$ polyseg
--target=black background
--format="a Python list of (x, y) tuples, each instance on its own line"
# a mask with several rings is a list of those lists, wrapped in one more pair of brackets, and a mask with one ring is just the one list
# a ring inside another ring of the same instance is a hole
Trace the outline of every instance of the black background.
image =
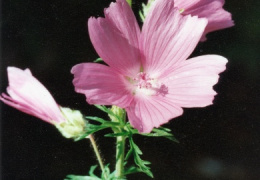
[[(214, 88), (218, 92), (213, 105), (205, 108), (199, 108), (185, 109), (184, 115), (173, 120), (165, 126), (171, 129), (181, 143), (177, 144), (164, 139), (148, 138), (137, 136), (135, 138), (136, 142), (141, 148), (144, 154), (142, 158), (151, 162), (151, 167), (156, 180), (161, 179), (165, 180), (176, 179), (184, 180), (189, 179), (225, 179), (248, 180), (260, 178), (260, 146), (259, 137), (260, 123), (259, 104), (260, 100), (259, 89), (259, 67), (260, 63), (259, 48), (259, 32), (260, 28), (259, 1), (247, 0), (227, 0), (224, 8), (232, 13), (235, 23), (234, 27), (209, 34), (206, 42), (200, 43), (192, 55), (217, 54), (227, 57), (229, 61), (226, 71), (221, 74), (219, 82)], [(85, 115), (104, 116), (87, 104), (83, 95), (74, 92), (70, 70), (73, 65), (83, 62), (92, 61), (98, 57), (90, 42), (87, 31), (86, 22), (90, 16), (103, 16), (103, 9), (109, 5), (110, 1), (106, 0), (47, 0), (43, 1), (23, 0), (2, 0), (1, 44), (2, 57), (1, 62), (1, 91), (5, 93), (5, 89), (8, 85), (6, 70), (7, 66), (15, 66), (23, 69), (30, 68), (34, 76), (40, 80), (52, 94), (58, 103), (63, 106), (81, 110)], [(3, 180), (18, 180), (29, 179), (44, 180), (48, 179), (57, 180), (62, 179), (68, 174), (87, 174), (90, 166), (96, 164), (94, 154), (87, 140), (76, 142), (63, 138), (54, 127), (34, 117), (27, 115), (1, 103), (1, 175)], [(102, 137), (105, 132), (95, 134), (97, 141), (106, 163), (110, 163), (113, 168), (115, 159), (114, 146), (114, 139)], [(143, 174), (138, 174), (127, 177), (131, 179), (151, 179)], [(136, 14), (141, 7), (141, 1), (135, 1), (133, 6)]]

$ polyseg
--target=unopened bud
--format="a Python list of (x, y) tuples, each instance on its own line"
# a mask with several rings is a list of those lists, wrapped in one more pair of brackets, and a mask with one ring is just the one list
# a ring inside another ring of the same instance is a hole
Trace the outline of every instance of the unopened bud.
[(118, 122), (118, 118), (123, 119), (125, 118), (125, 110), (117, 106), (113, 105), (111, 108), (111, 110), (114, 114), (116, 116), (110, 115), (109, 114), (110, 119), (114, 122)]
[(66, 121), (59, 123), (54, 123), (54, 124), (64, 137), (69, 138), (75, 138), (79, 137), (84, 134), (84, 130), (86, 125), (86, 121), (84, 120), (83, 116), (80, 111), (76, 110), (71, 110), (70, 108), (66, 108), (60, 107), (62, 113)]

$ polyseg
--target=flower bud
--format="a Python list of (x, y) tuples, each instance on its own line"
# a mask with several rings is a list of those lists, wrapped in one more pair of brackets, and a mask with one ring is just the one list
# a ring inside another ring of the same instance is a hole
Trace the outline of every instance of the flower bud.
[[(117, 117), (121, 119), (125, 119), (124, 115), (125, 117), (125, 110), (117, 106), (113, 105), (111, 108), (111, 110)], [(110, 119), (114, 122), (118, 122), (118, 120), (115, 116), (109, 115)]]
[(69, 108), (60, 107), (62, 113), (66, 121), (60, 123), (52, 122), (61, 133), (64, 137), (69, 138), (75, 138), (79, 137), (84, 134), (84, 130), (86, 125), (86, 121), (84, 120), (83, 116), (80, 111), (76, 110), (73, 110)]

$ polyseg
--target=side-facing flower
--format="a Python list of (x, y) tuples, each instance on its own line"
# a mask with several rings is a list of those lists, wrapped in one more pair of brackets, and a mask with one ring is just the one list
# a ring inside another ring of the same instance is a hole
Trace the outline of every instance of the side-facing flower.
[[(174, 1), (175, 5), (179, 10), (181, 14), (186, 15), (198, 16), (200, 18), (207, 18), (208, 22), (208, 23), (202, 36), (201, 41), (205, 41), (206, 39), (206, 34), (210, 32), (231, 27), (234, 25), (231, 15), (228, 11), (224, 10), (223, 8), (225, 1), (226, 0), (167, 0), (168, 2), (170, 1)], [(147, 4), (148, 5), (143, 5), (143, 16), (147, 15), (149, 11), (149, 9), (156, 0), (149, 0)]]
[(203, 41), (207, 40), (206, 39), (206, 34), (210, 32), (231, 27), (234, 25), (231, 15), (228, 11), (224, 10), (223, 8), (225, 1), (226, 0), (174, 0), (175, 4), (175, 6), (179, 8), (180, 11), (185, 15), (191, 14), (193, 16), (197, 16), (200, 18), (207, 18), (208, 22), (208, 25), (207, 25), (201, 39)]
[(6, 104), (11, 106), (21, 111), (39, 118), (47, 122), (52, 124), (52, 120), (58, 123), (66, 121), (65, 120), (61, 112), (59, 107), (48, 90), (32, 75), (29, 69), (24, 70), (14, 67), (9, 67), (7, 68), (9, 84), (7, 88), (7, 92), (10, 96), (4, 93), (0, 96), (0, 100)]
[(7, 68), (9, 84), (7, 91), (8, 95), (4, 93), (0, 96), (0, 100), (6, 104), (15, 108), (23, 112), (39, 118), (51, 124), (55, 125), (66, 138), (76, 137), (78, 135), (82, 132), (85, 125), (82, 115), (77, 111), (72, 111), (67, 108), (63, 108), (58, 105), (55, 101), (50, 93), (31, 73), (29, 69), (23, 70), (13, 67), (9, 67)]
[(216, 93), (213, 89), (213, 85), (217, 83), (220, 72), (224, 71), (227, 60), (223, 57), (216, 55), (209, 55), (201, 56), (186, 60), (195, 48), (201, 37), (207, 24), (207, 20), (196, 17), (189, 16), (182, 16), (177, 8), (174, 8), (174, 1), (157, 0), (145, 20), (141, 33), (134, 15), (128, 4), (123, 0), (117, 0), (117, 2), (111, 4), (109, 8), (105, 10), (105, 18), (90, 18), (88, 22), (89, 34), (92, 42), (98, 54), (109, 66), (93, 63), (84, 63), (74, 66), (71, 71), (74, 75), (73, 83), (77, 92), (86, 94), (88, 104), (115, 105), (126, 109), (130, 123), (141, 132), (150, 132), (154, 127), (158, 127), (173, 118), (179, 116), (183, 113), (182, 107), (203, 107), (211, 104)]

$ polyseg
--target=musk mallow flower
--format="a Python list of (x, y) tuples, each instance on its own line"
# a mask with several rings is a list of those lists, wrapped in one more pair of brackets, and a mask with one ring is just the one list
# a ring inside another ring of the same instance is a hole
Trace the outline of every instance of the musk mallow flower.
[(14, 67), (9, 67), (7, 68), (9, 84), (7, 91), (8, 95), (4, 93), (0, 96), (0, 100), (6, 104), (15, 108), (23, 112), (31, 115), (43, 120), (44, 121), (54, 125), (59, 129), (63, 136), (67, 138), (71, 138), (79, 136), (83, 132), (85, 125), (83, 118), (79, 111), (71, 110), (67, 108), (60, 107), (56, 102), (50, 93), (31, 73), (29, 69), (24, 70)]
[(95, 49), (100, 56), (108, 66), (95, 63), (83, 63), (74, 66), (71, 71), (74, 75), (73, 83), (75, 87), (76, 92), (85, 94), (88, 104), (111, 105), (115, 105), (126, 109), (131, 125), (141, 132), (150, 132), (154, 127), (158, 127), (183, 113), (183, 108), (192, 107), (204, 107), (211, 104), (216, 93), (213, 89), (213, 85), (217, 83), (220, 72), (224, 71), (227, 61), (224, 57), (216, 55), (208, 55), (196, 57), (186, 60), (196, 46), (200, 39), (207, 24), (207, 20), (196, 17), (181, 15), (174, 5), (173, 1), (157, 0), (145, 20), (141, 32), (131, 8), (124, 0), (117, 0), (116, 3), (112, 3), (105, 11), (105, 18), (90, 18), (88, 22), (89, 35)]
[[(224, 10), (223, 8), (225, 1), (226, 0), (167, 0), (168, 2), (173, 1), (174, 1), (176, 9), (177, 8), (178, 8), (181, 14), (186, 15), (198, 16), (200, 18), (205, 18), (209, 21), (206, 27), (202, 36), (201, 41), (205, 41), (206, 39), (206, 34), (213, 31), (224, 29), (230, 27), (234, 25), (231, 15), (228, 11)], [(149, 12), (150, 7), (151, 7), (156, 0), (149, 0), (147, 4), (148, 5), (143, 5), (143, 16), (145, 17)]]

